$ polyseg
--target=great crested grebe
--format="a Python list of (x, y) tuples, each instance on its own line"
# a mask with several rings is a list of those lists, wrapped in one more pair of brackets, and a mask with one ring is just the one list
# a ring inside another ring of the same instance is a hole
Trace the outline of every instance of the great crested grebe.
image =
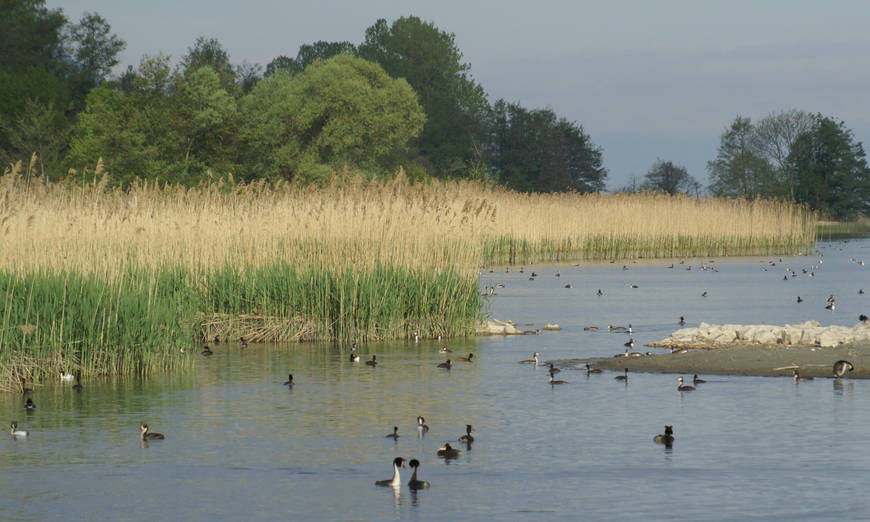
[(355, 341), (352, 343), (351, 352), (349, 358), (350, 362), (360, 362), (360, 357), (358, 353), (357, 352), (357, 345)]
[(853, 371), (854, 367), (849, 361), (843, 360), (839, 360), (833, 364), (833, 373), (835, 377), (840, 378), (848, 371), (850, 372)]
[(693, 384), (697, 385), (698, 384), (707, 382), (703, 379), (700, 379), (697, 374), (694, 374), (693, 379)]
[(793, 371), (793, 378), (794, 382), (803, 381), (807, 381), (815, 379), (812, 377), (804, 377), (800, 376), (798, 368), (794, 368)]
[(291, 388), (294, 386), (294, 383), (292, 374), (288, 374), (288, 380), (283, 383), (284, 386), (287, 386)]
[(472, 429), (472, 425), (467, 423), (466, 428), (466, 434), (462, 436), (457, 439), (461, 442), (470, 443), (474, 441), (474, 437), (471, 434)]
[(372, 367), (375, 367), (377, 364), (375, 355), (372, 355), (372, 356), (371, 360), (366, 361), (365, 364)]
[(408, 483), (409, 487), (412, 489), (423, 489), (429, 487), (429, 483), (425, 481), (419, 480), (417, 478), (417, 470), (420, 464), (417, 459), (411, 459), (408, 464), (413, 470), (412, 475)]
[(436, 451), (437, 455), (438, 456), (446, 459), (457, 458), (461, 452), (457, 449), (451, 447), (449, 443), (446, 443)]
[(449, 370), (451, 369), (452, 365), (451, 359), (447, 359), (446, 361), (437, 365), (438, 368), (443, 368)]
[(144, 423), (140, 423), (140, 438), (143, 440), (161, 440), (165, 438), (163, 434), (157, 433), (148, 433), (148, 425)]
[(468, 362), (468, 363), (472, 362), (474, 355), (473, 353), (469, 353), (468, 357), (458, 357), (456, 360), (459, 362)]
[(655, 436), (653, 440), (656, 443), (663, 444), (666, 446), (670, 447), (674, 441), (673, 430), (672, 426), (666, 425), (664, 429), (664, 433)]
[(563, 380), (555, 380), (552, 373), (550, 373), (549, 376), (549, 384), (552, 385), (566, 384), (567, 382)]
[(375, 484), (378, 486), (386, 486), (397, 487), (401, 485), (401, 481), (399, 472), (399, 468), (404, 466), (404, 458), (400, 457), (396, 457), (393, 461), (393, 475), (391, 479), (381, 480), (376, 481)]
[(619, 375), (614, 377), (615, 380), (622, 380), (627, 381), (628, 379), (628, 368), (624, 368), (624, 375)]
[(391, 438), (395, 440), (399, 439), (398, 431), (398, 427), (394, 425), (393, 432), (391, 433), (386, 435), (385, 438)]
[(84, 388), (83, 387), (80, 380), (81, 372), (77, 370), (75, 377), (75, 384), (71, 388), (75, 391), (80, 391)]
[(588, 362), (585, 364), (587, 375), (592, 374), (599, 374), (604, 372), (600, 369), (591, 367)]
[(31, 398), (27, 398), (25, 405), (25, 409), (28, 410), (34, 410), (36, 407)]
[(528, 360), (523, 360), (519, 361), (519, 364), (532, 364), (537, 365), (539, 362), (539, 353), (537, 352), (533, 352), (533, 358)]
[(679, 384), (678, 385), (677, 389), (681, 392), (688, 391), (692, 391), (696, 389), (694, 386), (684, 385), (683, 384), (683, 378), (682, 376), (677, 379)]
[(417, 427), (422, 433), (426, 433), (429, 429), (428, 425), (425, 424), (425, 420), (423, 416), (418, 416), (417, 419), (417, 423), (418, 423)]
[(22, 430), (17, 430), (17, 421), (11, 421), (11, 427), (10, 432), (12, 437), (15, 438), (21, 437), (25, 437), (29, 436), (29, 432)]

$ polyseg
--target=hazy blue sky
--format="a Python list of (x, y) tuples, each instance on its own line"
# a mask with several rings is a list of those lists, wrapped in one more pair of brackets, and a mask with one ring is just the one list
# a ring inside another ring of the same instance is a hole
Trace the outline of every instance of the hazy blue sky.
[(837, 0), (621, 1), (472, 1), (328, 0), (308, 1), (252, 0), (246, 2), (203, 0), (102, 1), (47, 0), (47, 7), (60, 8), (75, 22), (85, 10), (99, 12), (127, 43), (118, 71), (137, 64), (142, 55), (163, 52), (177, 61), (199, 36), (218, 38), (235, 64), (246, 60), (264, 65), (280, 54), (295, 57), (299, 45), (320, 40), (362, 42), (365, 29), (381, 17), (390, 21), (413, 14), (454, 35), (474, 78), (484, 87), (492, 103), (501, 97), (529, 108), (550, 107), (559, 115), (583, 125), (595, 143), (603, 147), (609, 187), (624, 185), (633, 174), (641, 178), (658, 157), (683, 165), (702, 183), (707, 184), (706, 162), (715, 156), (721, 132), (739, 115), (758, 119), (773, 111), (797, 108), (843, 119), (866, 146), (870, 137), (870, 35), (870, 2)]

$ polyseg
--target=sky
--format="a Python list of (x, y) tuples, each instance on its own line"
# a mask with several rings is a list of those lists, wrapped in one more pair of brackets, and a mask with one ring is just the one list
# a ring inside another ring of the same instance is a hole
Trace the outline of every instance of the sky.
[(245, 2), (214, 0), (85, 1), (77, 0), (46, 0), (47, 8), (60, 8), (75, 23), (85, 11), (98, 12), (127, 44), (115, 72), (137, 65), (143, 55), (169, 54), (175, 63), (200, 36), (219, 40), (233, 63), (268, 63), (278, 55), (295, 57), (300, 45), (320, 40), (362, 42), (365, 30), (380, 18), (390, 21), (413, 14), (453, 35), (473, 78), (485, 89), (491, 103), (502, 98), (530, 109), (550, 107), (556, 114), (582, 126), (602, 150), (610, 190), (643, 178), (657, 158), (683, 166), (704, 186), (709, 182), (705, 163), (715, 158), (721, 134), (738, 115), (758, 120), (771, 113), (794, 108), (843, 120), (866, 147), (870, 141), (870, 56), (870, 2), (838, 0), (705, 0), (587, 0), (576, 2), (545, 0), (446, 0), (420, 2), (415, 0), (249, 0)]

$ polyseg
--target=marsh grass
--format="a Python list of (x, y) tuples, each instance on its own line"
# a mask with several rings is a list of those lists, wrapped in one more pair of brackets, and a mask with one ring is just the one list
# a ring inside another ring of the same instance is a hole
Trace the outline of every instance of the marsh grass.
[(326, 187), (232, 183), (232, 179), (190, 188), (139, 183), (122, 192), (94, 175), (92, 183), (49, 183), (13, 168), (0, 178), (0, 361), (0, 369), (31, 356), (46, 373), (74, 367), (93, 373), (143, 373), (186, 363), (192, 351), (181, 349), (216, 334), (226, 339), (246, 335), (258, 340), (379, 339), (469, 335), (482, 309), (476, 275), (484, 265), (559, 260), (791, 253), (812, 248), (815, 217), (803, 208), (781, 203), (640, 195), (521, 194), (468, 181), (409, 184), (401, 173), (391, 181), (371, 181), (345, 173)]

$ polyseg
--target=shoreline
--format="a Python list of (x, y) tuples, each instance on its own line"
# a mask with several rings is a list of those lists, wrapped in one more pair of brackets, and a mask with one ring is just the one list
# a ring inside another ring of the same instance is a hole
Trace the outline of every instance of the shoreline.
[(844, 344), (834, 347), (823, 347), (807, 345), (775, 346), (739, 345), (709, 349), (690, 349), (672, 353), (627, 357), (619, 356), (606, 358), (574, 359), (559, 361), (563, 366), (582, 371), (587, 360), (593, 366), (606, 370), (619, 371), (628, 368), (629, 372), (674, 373), (708, 375), (712, 374), (792, 377), (794, 367), (799, 368), (801, 377), (833, 377), (832, 366), (838, 360), (847, 360), (854, 365), (854, 371), (848, 373), (842, 378), (861, 379), (870, 378), (870, 342)]

